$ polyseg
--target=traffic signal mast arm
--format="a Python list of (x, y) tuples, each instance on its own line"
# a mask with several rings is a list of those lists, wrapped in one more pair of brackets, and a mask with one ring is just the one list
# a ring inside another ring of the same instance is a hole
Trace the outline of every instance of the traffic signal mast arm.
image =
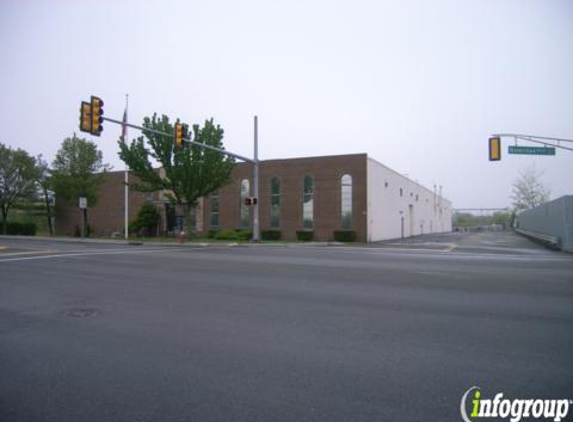
[[(225, 155), (233, 157), (243, 161), (255, 164), (259, 161), (215, 147), (191, 140), (191, 138), (189, 137), (183, 139), (184, 142), (199, 146), (199, 147), (215, 151)], [(151, 129), (146, 128), (118, 120), (106, 117), (103, 117), (103, 120), (143, 131), (145, 131), (159, 135), (169, 137), (171, 138), (175, 135)]]
[(504, 137), (509, 137), (535, 143), (547, 146), (573, 151), (573, 148), (564, 146), (559, 144), (561, 142), (566, 142), (573, 143), (573, 140), (569, 139), (557, 138), (529, 135), (517, 134), (508, 133), (504, 134), (495, 134), (491, 136), (499, 138)]

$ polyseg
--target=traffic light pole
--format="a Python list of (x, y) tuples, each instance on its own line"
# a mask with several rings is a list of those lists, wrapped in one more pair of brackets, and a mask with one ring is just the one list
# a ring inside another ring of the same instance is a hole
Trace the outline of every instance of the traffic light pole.
[(573, 143), (573, 140), (569, 139), (559, 138), (555, 138), (542, 136), (530, 135), (507, 133), (506, 133), (492, 135), (495, 137), (510, 137), (515, 139), (515, 140), (519, 139), (530, 142), (561, 149), (573, 151), (573, 148), (567, 147), (559, 144), (563, 142)]
[(253, 183), (253, 188), (256, 201), (253, 205), (253, 242), (258, 242), (260, 239), (259, 214), (259, 171), (258, 148), (258, 117), (254, 115), (254, 148)]
[[(182, 139), (187, 143), (193, 144), (205, 149), (213, 150), (222, 154), (236, 158), (240, 160), (254, 164), (256, 160), (246, 157), (215, 147), (198, 142), (194, 141), (189, 137), (189, 138)], [(159, 135), (168, 137), (172, 138), (173, 134), (163, 132), (128, 123), (125, 123), (119, 120), (114, 119), (106, 117), (103, 117), (104, 121), (108, 121), (114, 123), (143, 131), (145, 131)]]
[[(258, 148), (258, 119), (255, 115), (254, 122), (254, 157), (253, 159), (218, 148), (195, 141), (190, 137), (182, 139), (187, 143), (198, 146), (202, 148), (214, 151), (253, 164), (253, 188), (257, 203), (253, 207), (253, 235), (252, 240), (257, 243), (260, 239), (259, 214), (258, 204), (259, 190), (259, 171)], [(103, 120), (135, 129), (152, 133), (162, 136), (173, 137), (173, 134), (163, 132), (143, 127), (107, 117), (103, 117)]]

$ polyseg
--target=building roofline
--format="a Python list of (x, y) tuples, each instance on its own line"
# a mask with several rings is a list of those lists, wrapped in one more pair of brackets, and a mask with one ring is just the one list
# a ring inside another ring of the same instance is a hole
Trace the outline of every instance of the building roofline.
[[(367, 159), (386, 169), (403, 178), (407, 180), (411, 183), (418, 186), (418, 187), (427, 191), (431, 194), (434, 194), (434, 191), (416, 181), (413, 180), (401, 173), (381, 163), (377, 160), (373, 158), (368, 156)], [(438, 192), (435, 193), (438, 195), (444, 200), (448, 201), (451, 206), (452, 202), (449, 199), (442, 195), (441, 194), (440, 196)]]
[(368, 157), (367, 153), (353, 153), (351, 154), (341, 154), (331, 155), (309, 156), (302, 157), (282, 158), (275, 158), (260, 160), (261, 163), (272, 161), (288, 161), (301, 160), (324, 159), (342, 158), (355, 157)]

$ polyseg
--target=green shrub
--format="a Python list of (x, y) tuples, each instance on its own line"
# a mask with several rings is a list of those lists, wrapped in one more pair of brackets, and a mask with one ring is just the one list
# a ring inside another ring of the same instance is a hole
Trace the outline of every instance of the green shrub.
[(210, 229), (207, 236), (209, 239), (214, 239), (219, 232), (219, 230), (214, 229)]
[(35, 223), (7, 222), (6, 230), (8, 235), (19, 235), (34, 236), (36, 235), (37, 227)]
[(333, 233), (334, 239), (335, 241), (342, 242), (354, 242), (356, 239), (356, 235), (355, 231), (349, 230), (335, 230)]
[(239, 234), (237, 231), (233, 230), (221, 230), (216, 233), (213, 238), (217, 240), (232, 240), (236, 241), (240, 240), (239, 238)]
[(248, 241), (252, 239), (252, 232), (248, 230), (244, 229), (239, 229), (235, 231), (237, 232), (238, 240), (244, 241)]
[(280, 240), (281, 236), (281, 231), (279, 230), (262, 230), (261, 233), (262, 240), (271, 241), (273, 241)]
[(314, 234), (314, 232), (312, 231), (308, 231), (304, 230), (306, 231), (298, 231), (296, 232), (297, 238), (300, 241), (309, 241), (313, 240)]
[(148, 236), (152, 236), (156, 234), (156, 230), (159, 219), (159, 214), (155, 208), (152, 203), (144, 203), (139, 210), (136, 219), (129, 224), (129, 232), (138, 235)]

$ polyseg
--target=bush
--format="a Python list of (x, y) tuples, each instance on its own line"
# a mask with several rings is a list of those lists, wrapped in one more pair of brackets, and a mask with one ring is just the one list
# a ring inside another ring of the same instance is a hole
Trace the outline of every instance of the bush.
[(238, 230), (225, 230), (219, 231), (214, 234), (212, 238), (219, 240), (245, 241), (251, 240), (252, 236), (252, 232), (248, 230), (236, 229)]
[(248, 230), (240, 229), (238, 230), (236, 230), (237, 235), (239, 240), (244, 241), (248, 241), (252, 239), (252, 232)]
[(219, 230), (218, 230), (210, 229), (207, 236), (210, 239), (214, 239), (217, 235), (219, 232)]
[(355, 231), (349, 230), (337, 230), (333, 232), (334, 238), (335, 241), (342, 242), (354, 242), (356, 239), (356, 235)]
[(304, 230), (306, 231), (298, 231), (296, 232), (297, 238), (300, 241), (309, 241), (313, 240), (314, 234), (314, 232), (312, 231), (308, 231)]
[(158, 221), (159, 219), (159, 215), (153, 204), (149, 203), (145, 203), (139, 210), (136, 219), (129, 224), (129, 231), (134, 234), (139, 235), (147, 236), (151, 236), (155, 235)]
[(239, 235), (237, 231), (233, 230), (221, 230), (214, 234), (213, 238), (217, 240), (235, 240), (235, 241), (239, 240)]
[(36, 235), (37, 227), (35, 223), (7, 222), (6, 231), (8, 235), (19, 235), (34, 236)]
[(281, 235), (281, 231), (279, 230), (262, 230), (261, 233), (262, 240), (271, 241), (281, 240), (280, 239)]

